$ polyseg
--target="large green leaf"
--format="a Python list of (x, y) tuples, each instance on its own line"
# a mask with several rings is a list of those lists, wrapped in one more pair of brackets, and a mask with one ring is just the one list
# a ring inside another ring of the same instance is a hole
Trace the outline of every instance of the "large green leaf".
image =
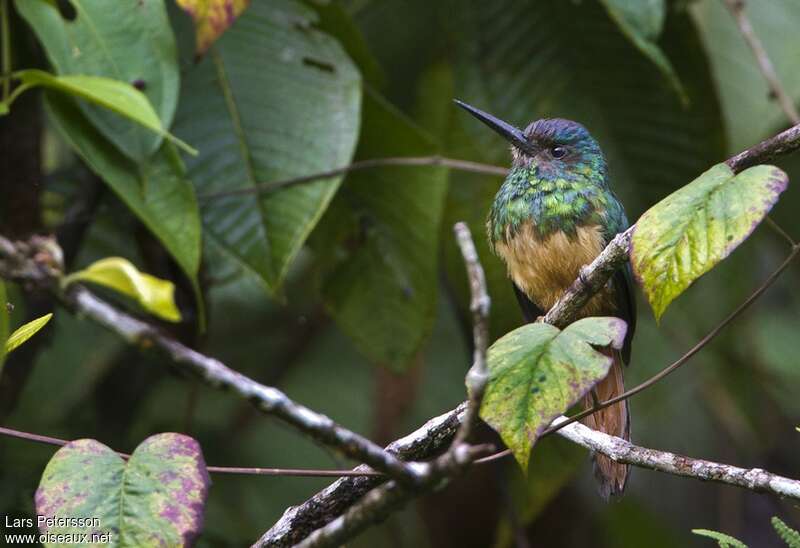
[[(324, 257), (322, 269), (322, 292), (325, 305), (339, 325), (373, 361), (399, 369), (406, 367), (431, 330), (437, 299), (437, 264), (439, 228), (446, 189), (446, 171), (437, 167), (387, 167), (351, 173), (335, 198), (315, 235), (315, 246)], [(367, 93), (364, 104), (362, 131), (357, 159), (434, 154), (436, 150), (430, 139), (385, 101)]]
[[(54, 522), (40, 527), (41, 531), (50, 535), (108, 534), (107, 541), (94, 540), (93, 545), (128, 546), (190, 546), (202, 528), (204, 507), (210, 482), (199, 444), (193, 439), (182, 434), (164, 433), (149, 437), (137, 447), (127, 463), (111, 449), (97, 441), (86, 439), (70, 442), (56, 452), (45, 469), (35, 496), (37, 514), (49, 519), (64, 517), (91, 521), (87, 524)], [(46, 542), (47, 546), (62, 545), (56, 542)], [(75, 544), (91, 543), (89, 539)]]
[(65, 97), (50, 93), (46, 101), (47, 111), (58, 130), (93, 171), (105, 181), (117, 195), (139, 218), (163, 244), (195, 286), (200, 258), (200, 220), (194, 190), (186, 178), (183, 166), (176, 150), (170, 143), (164, 143), (159, 151), (143, 164), (136, 165), (121, 154), (91, 126), (73, 102)]
[[(60, 14), (55, 2), (44, 0), (17, 0), (15, 5), (19, 12), (33, 28), (58, 75), (80, 75), (103, 76), (131, 84), (140, 88), (153, 106), (164, 128), (169, 128), (174, 114), (178, 97), (179, 77), (175, 40), (167, 18), (163, 0), (114, 0), (70, 0), (76, 14), (75, 20), (68, 21)], [(114, 143), (122, 153), (139, 162), (156, 150), (163, 138), (94, 104), (80, 103), (80, 109), (108, 140)]]
[(657, 41), (662, 31), (666, 13), (666, 7), (665, 0), (638, 0), (634, 2), (627, 0), (601, 0), (608, 13), (624, 33), (642, 53), (646, 55), (663, 73), (678, 92), (683, 95), (684, 91), (671, 63), (658, 45)]
[[(693, 2), (691, 11), (702, 32), (701, 37), (710, 57), (712, 72), (721, 100), (729, 137), (730, 153), (738, 152), (762, 140), (789, 123), (778, 102), (770, 98), (769, 88), (753, 54), (745, 42), (735, 21), (722, 2), (718, 1)], [(772, 0), (768, 2), (745, 2), (745, 13), (758, 37), (763, 43), (768, 55), (783, 86), (796, 103), (800, 101), (800, 34), (795, 31), (800, 25), (800, 3), (795, 0)]]
[(618, 318), (590, 317), (578, 321), (561, 330), (548, 324), (540, 323), (527, 324), (509, 333), (494, 343), (489, 350), (487, 360), (490, 377), (479, 416), (498, 432), (521, 466), (526, 472), (532, 445), (554, 418), (564, 413), (590, 390), (592, 386), (606, 376), (612, 363), (612, 358), (595, 350), (595, 346), (621, 348), (626, 330), (626, 323)]
[[(174, 131), (200, 149), (199, 157), (187, 159), (189, 174), (200, 195), (230, 190), (252, 188), (258, 183), (309, 174), (348, 164), (357, 140), (360, 106), (360, 75), (336, 41), (313, 28), (316, 17), (312, 9), (291, 0), (270, 0), (254, 3), (209, 51), (204, 60), (187, 72)], [(291, 263), (338, 188), (341, 176), (267, 193), (203, 200), (203, 218), (208, 239), (245, 267), (259, 275), (269, 289), (275, 290), (284, 278)]]
[(675, 192), (648, 210), (637, 222), (632, 242), (631, 261), (634, 273), (642, 285), (658, 320), (671, 301), (679, 295), (695, 280), (731, 253), (741, 242), (745, 240), (773, 206), (789, 181), (784, 171), (772, 166), (755, 166), (735, 175), (727, 164), (718, 164), (681, 189)]

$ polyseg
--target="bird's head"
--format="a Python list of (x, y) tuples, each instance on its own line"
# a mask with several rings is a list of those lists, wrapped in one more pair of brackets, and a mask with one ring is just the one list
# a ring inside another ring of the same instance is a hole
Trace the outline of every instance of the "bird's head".
[(546, 179), (561, 178), (586, 178), (599, 184), (605, 184), (607, 167), (605, 159), (597, 142), (583, 125), (574, 121), (557, 118), (535, 120), (522, 130), (494, 116), (460, 101), (456, 100), (457, 104), (506, 139), (512, 146), (513, 167), (534, 169), (538, 177)]

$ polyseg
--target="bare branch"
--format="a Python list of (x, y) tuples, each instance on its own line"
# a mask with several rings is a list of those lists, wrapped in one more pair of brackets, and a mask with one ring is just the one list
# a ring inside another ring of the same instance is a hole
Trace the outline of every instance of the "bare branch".
[[(735, 486), (758, 492), (767, 493), (800, 501), (800, 481), (784, 477), (759, 469), (746, 469), (724, 464), (682, 456), (674, 453), (641, 447), (619, 438), (591, 429), (581, 423), (572, 423), (559, 430), (559, 435), (579, 445), (607, 456), (616, 461), (665, 473)], [(562, 416), (553, 422), (557, 427), (568, 420)]]
[[(281, 518), (256, 542), (254, 546), (275, 547), (289, 547), (299, 543), (315, 530), (323, 527), (342, 514), (372, 489), (384, 482), (385, 478), (362, 478), (357, 477), (340, 479), (301, 504), (286, 510)], [(431, 457), (449, 444), (464, 418), (467, 404), (463, 403), (455, 409), (430, 420), (420, 428), (386, 447), (386, 451), (406, 460), (419, 460)], [(354, 470), (360, 470), (367, 467), (361, 466)]]
[(471, 303), (470, 307), (473, 315), (473, 326), (474, 352), (473, 363), (466, 377), (466, 382), (469, 393), (469, 401), (465, 418), (452, 444), (453, 449), (467, 442), (472, 429), (477, 421), (489, 375), (486, 357), (489, 337), (488, 326), (488, 318), (490, 306), (490, 300), (487, 290), (485, 276), (468, 226), (464, 222), (455, 223), (454, 230), (458, 244), (465, 262), (470, 283), (471, 297)]
[(117, 309), (80, 286), (64, 292), (59, 289), (54, 277), (59, 271), (45, 269), (61, 254), (54, 241), (31, 254), (30, 249), (38, 249), (37, 239), (15, 244), (0, 236), (0, 275), (7, 278), (17, 278), (29, 274), (36, 283), (49, 283), (53, 291), (65, 306), (107, 328), (131, 344), (157, 348), (166, 354), (176, 366), (199, 376), (206, 383), (216, 388), (228, 389), (250, 402), (261, 411), (276, 416), (317, 440), (338, 450), (344, 455), (365, 463), (405, 484), (413, 485), (421, 478), (415, 469), (369, 440), (337, 424), (326, 416), (315, 412), (295, 402), (278, 389), (260, 384), (229, 368), (218, 360), (204, 355), (161, 333), (156, 327)]
[(749, 167), (772, 160), (777, 157), (786, 155), (794, 152), (800, 149), (800, 123), (774, 136), (765, 140), (758, 144), (732, 157), (725, 162), (733, 171), (738, 173)]
[(770, 89), (770, 93), (779, 103), (783, 111), (793, 124), (800, 124), (800, 117), (793, 100), (783, 87), (771, 61), (761, 41), (755, 32), (745, 13), (745, 0), (723, 0), (727, 7), (733, 16), (743, 37), (755, 56), (758, 66)]

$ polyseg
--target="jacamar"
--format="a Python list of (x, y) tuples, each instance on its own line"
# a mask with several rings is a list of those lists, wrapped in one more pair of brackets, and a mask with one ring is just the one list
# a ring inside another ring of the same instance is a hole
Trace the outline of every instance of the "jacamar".
[[(459, 105), (511, 143), (512, 166), (491, 207), (487, 221), (488, 238), (493, 250), (505, 264), (524, 317), (530, 323), (545, 314), (578, 277), (582, 267), (593, 261), (615, 235), (629, 227), (622, 206), (610, 188), (606, 160), (597, 142), (580, 123), (563, 119), (540, 119), (529, 124), (524, 131), (472, 106), (456, 100)], [(588, 302), (580, 313), (582, 317), (608, 315), (625, 319), (628, 327), (623, 349), (606, 351), (614, 359), (609, 373), (585, 398), (584, 406), (590, 407), (595, 400), (604, 401), (624, 392), (623, 367), (630, 359), (631, 340), (635, 329), (636, 311), (630, 270), (629, 266), (616, 273), (606, 286)], [(630, 440), (630, 416), (627, 400), (608, 406), (583, 420), (589, 427)], [(623, 492), (629, 472), (628, 465), (617, 463), (602, 455), (593, 455), (594, 467), (602, 495), (606, 498)]]

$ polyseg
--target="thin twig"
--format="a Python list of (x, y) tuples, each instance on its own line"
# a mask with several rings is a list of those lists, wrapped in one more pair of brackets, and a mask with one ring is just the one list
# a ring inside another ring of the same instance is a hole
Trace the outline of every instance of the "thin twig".
[[(341, 477), (364, 476), (378, 476), (385, 477), (383, 473), (372, 471), (336, 470), (326, 469), (267, 468), (249, 467), (206, 466), (207, 471), (211, 473), (245, 475), (287, 476), (300, 477)], [(56, 446), (64, 446), (71, 442), (67, 440), (26, 432), (0, 426), (0, 435)], [(120, 457), (126, 460), (130, 458), (130, 454), (115, 451)]]
[(280, 189), (334, 177), (350, 172), (374, 168), (395, 166), (402, 167), (438, 166), (462, 171), (503, 176), (507, 174), (507, 169), (502, 167), (464, 160), (443, 157), (438, 156), (406, 157), (395, 157), (377, 158), (354, 162), (348, 165), (307, 175), (268, 182), (258, 183), (254, 186), (203, 194), (198, 195), (198, 199), (203, 202), (239, 196), (267, 193)]
[(800, 124), (796, 124), (782, 132), (761, 142), (758, 144), (732, 157), (725, 162), (734, 172), (738, 173), (749, 167), (769, 161), (777, 157), (787, 155), (800, 149)]
[(0, 72), (2, 75), (2, 101), (5, 102), (9, 100), (10, 86), (10, 76), (12, 71), (11, 62), (11, 45), (8, 19), (9, 19), (8, 5), (7, 0), (0, 0), (0, 41), (1, 39), (0, 47), (2, 50), (2, 61), (0, 61)]
[(466, 383), (469, 395), (469, 401), (465, 418), (451, 446), (455, 448), (467, 442), (471, 432), (478, 420), (478, 416), (489, 376), (486, 356), (488, 347), (488, 320), (491, 301), (487, 289), (484, 271), (480, 263), (469, 228), (464, 222), (455, 223), (454, 230), (467, 270), (470, 284), (471, 298), (470, 308), (473, 315), (473, 328), (474, 350), (473, 363), (466, 377)]
[(745, 13), (745, 0), (723, 0), (735, 20), (744, 39), (754, 54), (757, 64), (769, 87), (771, 96), (777, 99), (783, 111), (793, 124), (800, 124), (800, 117), (793, 100), (785, 90), (761, 41), (755, 32)]

